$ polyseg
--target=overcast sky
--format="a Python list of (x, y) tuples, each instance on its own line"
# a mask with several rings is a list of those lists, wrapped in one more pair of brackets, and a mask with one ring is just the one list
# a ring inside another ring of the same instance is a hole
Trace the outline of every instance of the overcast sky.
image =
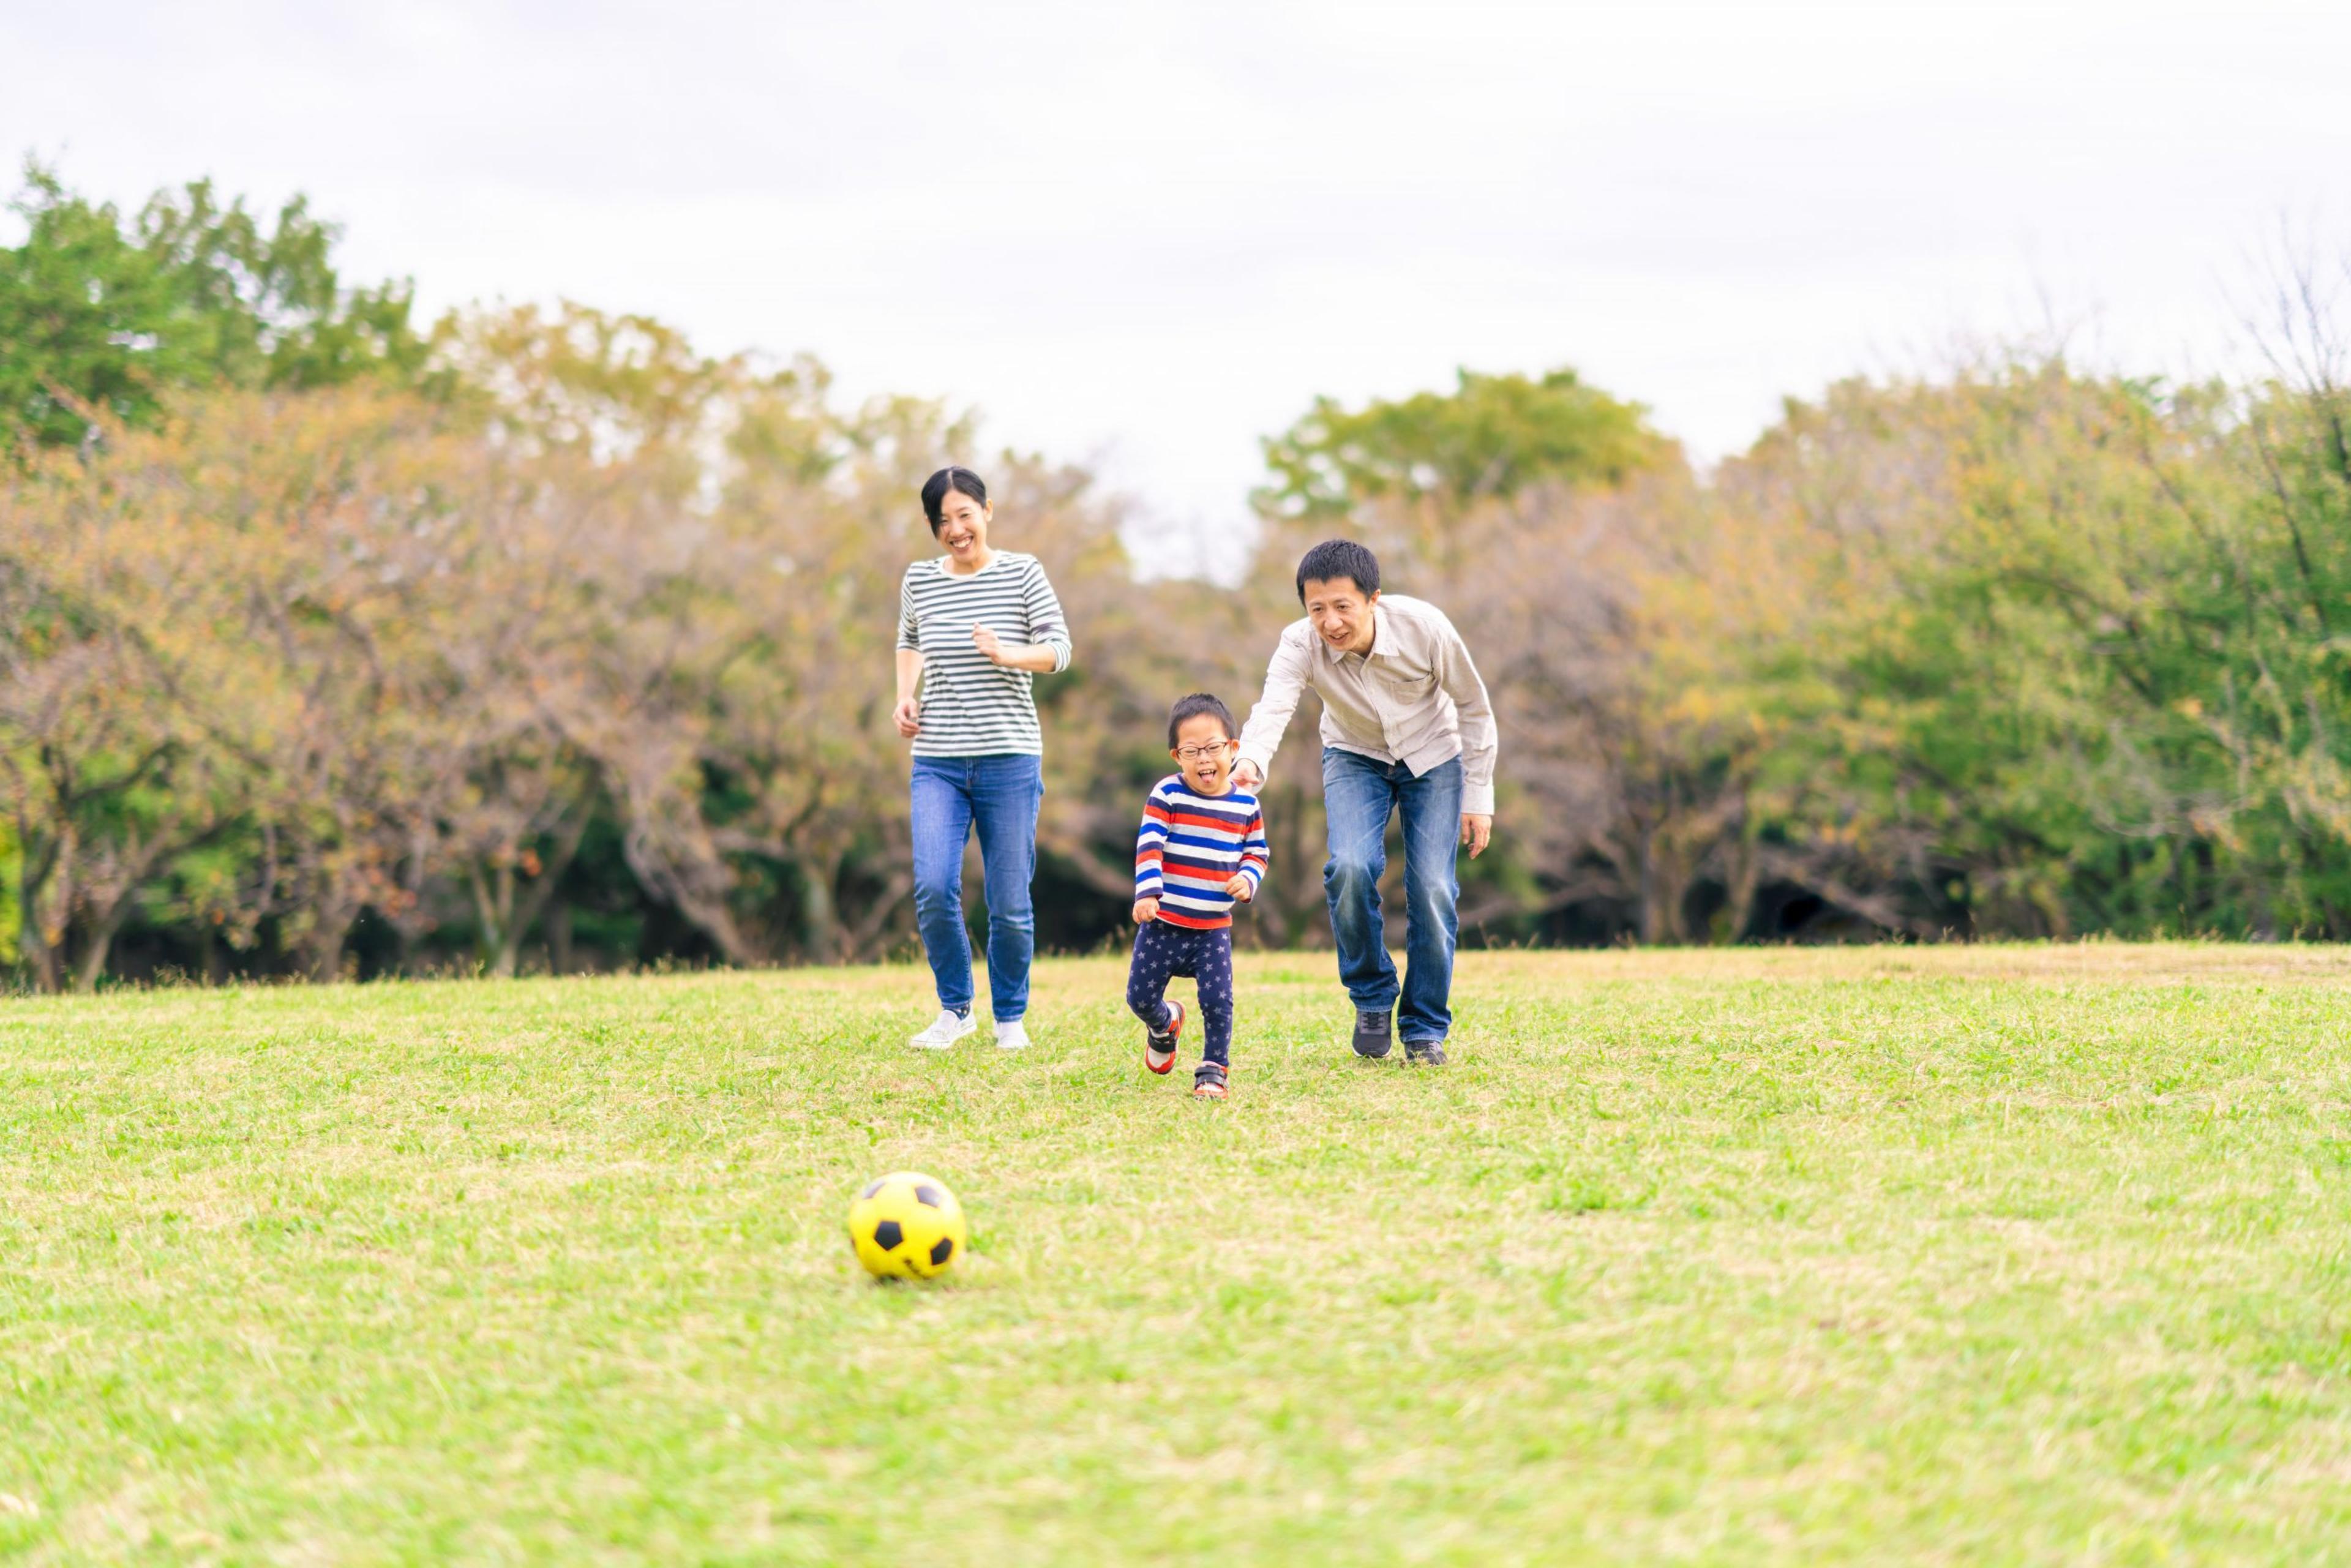
[(1844, 373), (1928, 364), (1957, 340), (2060, 325), (2103, 361), (2177, 374), (2223, 363), (2232, 312), (2283, 220), (2335, 240), (2349, 234), (2351, 7), (1421, 5), (124, 5), (0, 0), (0, 147), (57, 162), (76, 188), (133, 205), (155, 186), (201, 174), (270, 204), (298, 189), (345, 226), (348, 276), (413, 275), (428, 311), (474, 299), (575, 299), (677, 321), (707, 350), (815, 351), (852, 394), (897, 390), (979, 405), (988, 441), (1095, 463), (1178, 538), (1231, 538), (1261, 470), (1257, 444), (1324, 392), (1350, 401), (1448, 383), (1457, 366), (1531, 371), (1563, 363), (1648, 406), (1703, 459), (1744, 447), (1779, 407)]

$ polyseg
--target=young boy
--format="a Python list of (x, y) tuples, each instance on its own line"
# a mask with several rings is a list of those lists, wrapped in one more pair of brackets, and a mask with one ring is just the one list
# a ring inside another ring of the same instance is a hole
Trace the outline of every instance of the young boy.
[(1226, 705), (1211, 695), (1193, 693), (1174, 705), (1169, 722), (1169, 747), (1181, 770), (1153, 788), (1138, 833), (1134, 918), (1139, 929), (1131, 965), (1126, 1001), (1148, 1029), (1144, 1065), (1155, 1074), (1170, 1072), (1186, 1016), (1181, 1005), (1164, 1000), (1168, 980), (1177, 975), (1195, 978), (1203, 1027), (1203, 1058), (1195, 1073), (1194, 1095), (1217, 1101), (1226, 1098), (1233, 1012), (1230, 928), (1233, 902), (1253, 899), (1270, 859), (1257, 799), (1234, 789), (1230, 776), (1238, 727)]

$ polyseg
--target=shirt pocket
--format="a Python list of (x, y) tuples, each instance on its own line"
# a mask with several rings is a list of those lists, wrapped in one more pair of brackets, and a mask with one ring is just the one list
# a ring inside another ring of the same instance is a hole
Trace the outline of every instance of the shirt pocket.
[(1392, 706), (1402, 708), (1418, 707), (1427, 702), (1437, 688), (1437, 676), (1432, 670), (1416, 674), (1402, 672), (1391, 673), (1384, 672), (1374, 677), (1374, 683), (1384, 700)]

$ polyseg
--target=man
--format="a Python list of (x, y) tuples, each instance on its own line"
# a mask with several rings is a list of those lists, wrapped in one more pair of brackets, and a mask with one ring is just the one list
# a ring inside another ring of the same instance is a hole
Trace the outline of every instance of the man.
[[(1285, 629), (1270, 662), (1262, 694), (1243, 728), (1234, 780), (1252, 794), (1261, 787), (1303, 688), (1312, 686), (1322, 701), (1322, 767), (1330, 853), (1324, 882), (1342, 977), (1357, 1011), (1352, 1048), (1362, 1057), (1384, 1058), (1390, 1051), (1393, 1008), (1411, 1062), (1442, 1065), (1450, 1022), (1449, 988), (1457, 934), (1457, 848), (1467, 844), (1473, 859), (1487, 847), (1491, 831), (1498, 731), (1485, 688), (1457, 630), (1434, 605), (1399, 595), (1382, 597), (1378, 562), (1368, 548), (1336, 538), (1313, 547), (1299, 564), (1296, 587), (1306, 616)], [(1379, 893), (1387, 822), (1400, 810), (1405, 841), (1408, 964), (1401, 985), (1385, 946)]]

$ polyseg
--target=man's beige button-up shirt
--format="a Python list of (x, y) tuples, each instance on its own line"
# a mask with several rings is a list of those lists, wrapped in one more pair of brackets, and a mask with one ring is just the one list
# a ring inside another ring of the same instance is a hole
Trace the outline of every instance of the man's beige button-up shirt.
[(1402, 762), (1416, 778), (1458, 755), (1464, 768), (1463, 813), (1492, 814), (1498, 740), (1496, 724), (1485, 687), (1456, 628), (1437, 608), (1416, 599), (1389, 593), (1374, 605), (1374, 640), (1367, 654), (1337, 653), (1303, 618), (1285, 628), (1269, 667), (1262, 695), (1249, 715), (1239, 741), (1240, 758), (1270, 776), (1270, 765), (1304, 687), (1312, 686), (1323, 703), (1322, 744), (1389, 763)]

